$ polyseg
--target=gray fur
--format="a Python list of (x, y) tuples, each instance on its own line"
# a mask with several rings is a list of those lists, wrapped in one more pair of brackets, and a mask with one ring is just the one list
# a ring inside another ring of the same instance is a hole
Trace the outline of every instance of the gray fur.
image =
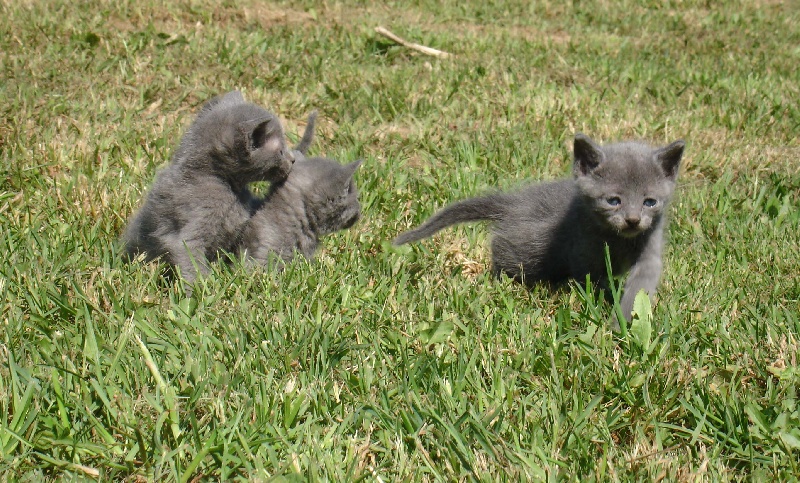
[(584, 134), (576, 134), (574, 142), (574, 178), (532, 185), (515, 193), (500, 193), (457, 202), (439, 211), (418, 228), (401, 234), (393, 243), (399, 245), (425, 238), (443, 228), (460, 222), (486, 220), (493, 222), (492, 256), (494, 274), (504, 273), (528, 285), (542, 281), (560, 283), (570, 279), (583, 280), (588, 273), (594, 281), (607, 282), (603, 245), (609, 245), (613, 274), (628, 273), (621, 302), (623, 313), (630, 320), (635, 296), (641, 288), (651, 295), (655, 294), (662, 268), (662, 254), (666, 224), (666, 208), (674, 190), (679, 166), (685, 144), (682, 140), (657, 149), (639, 142), (623, 142), (600, 147)]
[(297, 253), (307, 258), (312, 259), (322, 236), (351, 227), (361, 215), (357, 189), (353, 177), (356, 170), (361, 165), (361, 160), (345, 165), (325, 158), (311, 158), (298, 161), (285, 181), (274, 185), (245, 228), (242, 247), (247, 257), (265, 265), (276, 257), (284, 262), (292, 260)]
[(246, 102), (240, 92), (234, 91), (216, 97), (205, 104), (184, 136), (170, 164), (158, 173), (142, 207), (131, 220), (123, 236), (127, 259), (133, 259), (141, 255), (148, 261), (160, 257), (173, 266), (180, 267), (181, 275), (188, 281), (193, 281), (199, 273), (207, 273), (207, 263), (218, 258), (220, 252), (236, 251), (244, 226), (251, 216), (255, 201), (247, 187), (249, 183), (259, 181), (282, 181), (288, 176), (293, 164), (293, 153), (287, 148), (279, 118), (259, 106)]
[(296, 146), (294, 147), (292, 152), (296, 161), (300, 161), (306, 159), (308, 151), (312, 143), (316, 124), (317, 115), (317, 111), (313, 111), (309, 116), (303, 136)]

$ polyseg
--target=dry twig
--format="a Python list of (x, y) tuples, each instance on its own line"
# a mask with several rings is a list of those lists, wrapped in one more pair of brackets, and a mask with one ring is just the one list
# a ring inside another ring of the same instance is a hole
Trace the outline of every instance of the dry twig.
[(410, 49), (415, 50), (424, 54), (441, 58), (446, 58), (451, 56), (452, 54), (429, 47), (411, 42), (405, 40), (381, 26), (375, 28), (376, 32), (392, 40), (393, 41)]

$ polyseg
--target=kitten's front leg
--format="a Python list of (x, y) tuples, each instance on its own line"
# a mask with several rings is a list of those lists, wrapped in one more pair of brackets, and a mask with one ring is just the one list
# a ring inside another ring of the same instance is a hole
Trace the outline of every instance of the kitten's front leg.
[[(169, 253), (169, 259), (172, 264), (180, 268), (181, 277), (189, 284), (192, 284), (196, 279), (198, 275), (204, 275), (210, 272), (208, 261), (205, 256), (205, 247), (197, 241), (185, 240), (181, 237), (177, 235), (164, 243)], [(187, 287), (187, 296), (191, 296), (191, 287)]]
[[(620, 304), (623, 314), (627, 321), (631, 321), (634, 302), (639, 291), (643, 290), (652, 298), (655, 294), (659, 282), (662, 269), (662, 243), (658, 234), (653, 234), (655, 235), (649, 242), (631, 269), (624, 285), (622, 298)], [(615, 331), (619, 330), (618, 322), (615, 316), (612, 327)]]
[(649, 257), (647, 260), (643, 260), (633, 266), (624, 286), (623, 295), (620, 303), (623, 313), (627, 320), (631, 320), (634, 302), (636, 296), (640, 290), (644, 290), (649, 296), (655, 295), (662, 268), (662, 263), (660, 258)]

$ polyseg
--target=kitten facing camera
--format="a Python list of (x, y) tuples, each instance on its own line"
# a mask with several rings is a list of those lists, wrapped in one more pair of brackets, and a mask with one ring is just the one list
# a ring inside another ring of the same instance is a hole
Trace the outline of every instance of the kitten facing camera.
[[(325, 158), (311, 158), (297, 161), (292, 171), (285, 181), (274, 184), (246, 226), (241, 247), (247, 258), (263, 265), (270, 265), (272, 261), (289, 262), (298, 254), (312, 260), (322, 236), (349, 228), (357, 221), (360, 215), (360, 207), (354, 174), (363, 161), (359, 160), (346, 165)], [(281, 269), (280, 263), (275, 267)]]
[[(499, 193), (456, 202), (436, 213), (422, 225), (397, 237), (393, 243), (400, 245), (429, 237), (441, 229), (458, 223), (483, 220), (492, 222), (492, 270), (497, 275), (504, 273), (514, 279), (529, 285), (539, 282), (562, 283), (569, 279), (583, 280), (587, 274), (602, 285), (608, 284), (604, 245), (609, 246), (613, 275), (627, 274), (621, 301), (622, 313), (630, 320), (636, 294), (642, 289), (654, 296), (661, 275), (664, 234), (667, 224), (666, 209), (674, 190), (685, 143), (679, 140), (658, 149), (634, 140), (601, 146), (582, 134), (576, 134), (574, 141), (574, 178), (531, 185), (515, 193)], [(613, 329), (619, 329), (615, 319)]]
[[(179, 268), (182, 277), (191, 282), (201, 273), (208, 272), (208, 263), (217, 259), (222, 252), (234, 252), (239, 244), (243, 228), (251, 216), (255, 201), (248, 188), (249, 183), (260, 181), (282, 182), (291, 173), (295, 153), (287, 147), (282, 126), (277, 116), (254, 104), (246, 102), (240, 92), (234, 91), (216, 97), (205, 104), (183, 137), (169, 165), (158, 173), (142, 207), (132, 218), (123, 236), (126, 257), (130, 260), (143, 256), (148, 261), (160, 257), (170, 265)], [(301, 145), (303, 155), (310, 144), (313, 127), (313, 116), (303, 138), (308, 137), (306, 145)]]

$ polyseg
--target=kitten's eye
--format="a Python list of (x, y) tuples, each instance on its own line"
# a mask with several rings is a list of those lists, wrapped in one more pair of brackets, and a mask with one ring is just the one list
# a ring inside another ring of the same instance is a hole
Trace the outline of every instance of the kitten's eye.
[(643, 203), (645, 207), (653, 207), (657, 204), (657, 200), (650, 198), (646, 198)]
[(621, 204), (621, 199), (618, 197), (610, 197), (606, 199), (606, 202), (611, 206), (617, 206)]

